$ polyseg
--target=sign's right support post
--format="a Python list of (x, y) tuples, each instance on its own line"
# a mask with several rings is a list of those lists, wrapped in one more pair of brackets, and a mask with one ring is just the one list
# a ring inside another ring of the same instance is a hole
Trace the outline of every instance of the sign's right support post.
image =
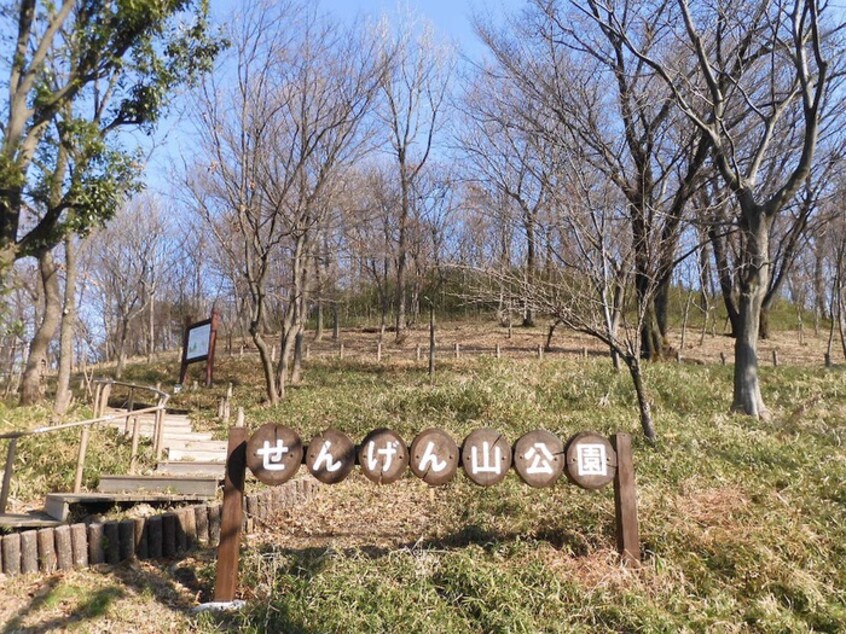
[(636, 567), (641, 563), (636, 490), (631, 444), (632, 440), (630, 435), (626, 433), (616, 433), (610, 439), (616, 453), (617, 467), (614, 482), (616, 529), (617, 548), (624, 564)]

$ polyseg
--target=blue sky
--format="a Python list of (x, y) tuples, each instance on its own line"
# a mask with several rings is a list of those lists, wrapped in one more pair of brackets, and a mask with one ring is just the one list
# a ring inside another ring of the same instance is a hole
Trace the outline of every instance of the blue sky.
[[(480, 15), (499, 24), (506, 16), (518, 13), (528, 0), (324, 0), (318, 4), (325, 12), (336, 15), (341, 21), (352, 21), (357, 17), (375, 20), (384, 15), (395, 20), (398, 14), (411, 12), (430, 22), (437, 36), (452, 43), (461, 55), (472, 59), (482, 56), (483, 47), (473, 31), (473, 15)], [(141, 134), (135, 137), (144, 149), (153, 146), (146, 171), (146, 178), (149, 190), (165, 195), (175, 185), (169, 181), (174, 171), (174, 163), (180, 163), (180, 155), (190, 143), (190, 135), (186, 131), (190, 124), (183, 121), (175, 114), (162, 121), (153, 139), (145, 138)], [(235, 9), (247, 0), (211, 0), (212, 15), (216, 23), (222, 21)], [(175, 110), (180, 110), (177, 102)]]

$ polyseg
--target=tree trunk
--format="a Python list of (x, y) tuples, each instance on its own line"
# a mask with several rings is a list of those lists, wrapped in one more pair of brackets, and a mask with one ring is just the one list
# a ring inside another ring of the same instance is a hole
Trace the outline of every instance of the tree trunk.
[(655, 443), (657, 436), (655, 429), (651, 411), (651, 406), (643, 383), (640, 364), (640, 360), (636, 357), (631, 355), (625, 355), (625, 361), (631, 377), (635, 391), (638, 403), (640, 422), (644, 435), (650, 443)]
[(22, 378), (20, 392), (20, 405), (31, 405), (39, 401), (42, 395), (42, 384), (43, 376), (47, 366), (47, 355), (49, 347), (60, 321), (61, 313), (61, 303), (60, 288), (58, 276), (58, 267), (55, 262), (51, 251), (44, 251), (38, 259), (40, 281), (44, 291), (44, 302), (42, 320), (31, 342), (25, 369)]
[(406, 322), (406, 308), (405, 304), (407, 256), (407, 228), (410, 204), (409, 195), (410, 184), (406, 175), (407, 167), (402, 159), (400, 163), (401, 185), (401, 205), (399, 222), (396, 281), (397, 279), (396, 300), (397, 305), (395, 338), (398, 343), (403, 339)]
[[(527, 209), (524, 209), (524, 226), (526, 233), (527, 243), (525, 277), (526, 283), (525, 290), (530, 292), (534, 287), (536, 272), (536, 238), (534, 213)], [(534, 318), (534, 314), (527, 297), (524, 294), (524, 311), (522, 325), (524, 327), (534, 327), (535, 323)]]
[(740, 272), (740, 292), (738, 316), (738, 329), (736, 333), (733, 401), (732, 410), (757, 417), (766, 416), (767, 412), (760, 391), (757, 349), (762, 306), (768, 283), (769, 267), (769, 226), (771, 221), (758, 206), (751, 203), (742, 204), (742, 226), (744, 250), (741, 255), (742, 266)]
[(770, 326), (769, 322), (770, 306), (762, 302), (762, 305), (760, 310), (759, 331), (759, 339), (766, 340), (770, 338)]
[(65, 413), (69, 407), (72, 394), (70, 388), (70, 378), (72, 370), (74, 334), (77, 314), (76, 307), (77, 264), (76, 253), (76, 247), (73, 237), (67, 237), (65, 241), (65, 263), (66, 273), (65, 278), (64, 307), (62, 314), (60, 332), (60, 351), (57, 389), (54, 406), (54, 412), (61, 415)]
[(714, 261), (716, 268), (721, 292), (729, 321), (731, 325), (731, 336), (735, 337), (739, 331), (740, 325), (739, 311), (734, 296), (734, 286), (731, 269), (728, 262), (726, 251), (725, 238), (719, 234), (719, 228), (715, 223), (711, 223), (708, 230), (709, 237), (714, 255)]

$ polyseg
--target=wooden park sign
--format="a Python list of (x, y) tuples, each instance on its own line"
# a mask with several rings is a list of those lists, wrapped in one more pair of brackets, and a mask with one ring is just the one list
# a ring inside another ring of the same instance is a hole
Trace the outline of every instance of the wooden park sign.
[(464, 440), (460, 449), (444, 430), (427, 429), (416, 436), (409, 447), (395, 431), (383, 428), (369, 432), (357, 447), (345, 433), (332, 429), (317, 434), (305, 448), (299, 435), (289, 427), (269, 423), (259, 427), (248, 440), (243, 426), (230, 429), (221, 531), (215, 587), (215, 601), (233, 601), (237, 582), (238, 556), (243, 515), (243, 486), (246, 468), (250, 469), (259, 481), (269, 485), (277, 485), (290, 480), (303, 462), (313, 476), (323, 483), (334, 484), (343, 481), (358, 464), (366, 478), (378, 484), (389, 484), (400, 479), (407, 469), (432, 487), (446, 484), (454, 478), (461, 463), (466, 476), (477, 485), (487, 487), (503, 481), (512, 465), (523, 483), (536, 488), (551, 487), (563, 476), (582, 489), (595, 490), (614, 482), (617, 547), (625, 563), (639, 565), (640, 554), (635, 485), (630, 435), (619, 432), (608, 438), (591, 431), (576, 433), (565, 443), (549, 431), (535, 430), (522, 435), (512, 447), (503, 435), (492, 429), (474, 430)]
[(206, 386), (211, 386), (213, 378), (213, 370), (217, 333), (220, 319), (217, 312), (213, 311), (210, 318), (202, 321), (191, 323), (190, 318), (186, 320), (183, 344), (183, 348), (179, 378), (179, 386), (184, 384), (187, 374), (189, 364), (202, 361), (206, 362), (205, 382)]

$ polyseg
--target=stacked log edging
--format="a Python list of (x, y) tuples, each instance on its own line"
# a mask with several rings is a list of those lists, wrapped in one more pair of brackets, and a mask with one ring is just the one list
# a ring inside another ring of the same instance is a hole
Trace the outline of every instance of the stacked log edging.
[[(129, 559), (172, 559), (181, 557), (195, 547), (217, 547), (220, 537), (221, 505), (216, 503), (190, 506), (153, 516), (87, 524), (81, 523), (8, 534), (0, 538), (0, 569), (7, 576), (39, 572), (49, 574), (59, 570), (81, 569), (100, 564), (116, 564)], [(299, 504), (311, 498), (320, 484), (308, 479), (301, 479), (245, 496), (245, 516), (243, 530), (250, 532), (281, 511)]]

